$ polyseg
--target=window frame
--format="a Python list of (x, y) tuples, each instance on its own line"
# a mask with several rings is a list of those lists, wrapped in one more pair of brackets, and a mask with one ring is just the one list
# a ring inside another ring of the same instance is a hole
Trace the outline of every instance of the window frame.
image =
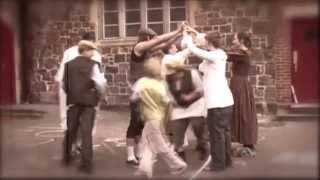
[[(105, 37), (105, 26), (106, 26), (104, 17), (105, 15), (105, 4), (104, 0), (99, 0), (98, 3), (98, 22), (97, 26), (98, 30), (98, 40), (102, 41), (115, 42), (123, 41), (128, 42), (135, 41), (137, 40), (137, 36), (126, 36), (126, 17), (125, 0), (115, 0), (118, 1), (118, 10), (114, 11), (118, 11), (119, 27), (119, 37)], [(170, 24), (176, 22), (174, 21), (171, 22), (170, 13), (171, 8), (170, 5), (170, 0), (161, 0), (163, 4), (162, 3), (163, 15), (163, 32), (165, 33), (170, 32)], [(148, 21), (147, 13), (150, 8), (147, 7), (147, 0), (140, 0), (140, 11), (141, 27), (147, 27)], [(187, 20), (189, 19), (188, 14), (188, 6), (188, 0), (185, 0), (185, 19)]]

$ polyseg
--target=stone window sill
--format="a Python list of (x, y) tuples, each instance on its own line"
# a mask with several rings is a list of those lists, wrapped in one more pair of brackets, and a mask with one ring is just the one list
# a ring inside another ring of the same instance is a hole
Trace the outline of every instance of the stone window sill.
[(105, 39), (99, 40), (97, 41), (99, 46), (104, 46), (105, 48), (105, 46), (109, 47), (118, 46), (132, 46), (137, 42), (137, 38), (131, 38), (129, 39)]

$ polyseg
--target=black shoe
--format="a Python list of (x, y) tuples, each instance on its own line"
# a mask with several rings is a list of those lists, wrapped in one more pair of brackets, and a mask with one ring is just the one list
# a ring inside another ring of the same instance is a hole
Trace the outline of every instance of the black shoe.
[(72, 162), (74, 159), (72, 156), (65, 156), (64, 158), (63, 156), (62, 163), (64, 166), (69, 166)]
[(177, 152), (178, 156), (184, 160), (185, 162), (186, 160), (186, 156), (184, 151), (180, 151), (182, 152)]
[(93, 172), (93, 170), (92, 165), (82, 164), (78, 167), (78, 170), (87, 174), (92, 174)]
[(226, 164), (226, 168), (233, 168), (233, 163), (231, 162)]
[(74, 145), (72, 148), (71, 154), (73, 155), (71, 156), (78, 157), (81, 155), (81, 150), (82, 150), (80, 146), (78, 145)]
[(141, 160), (141, 157), (135, 156), (138, 162), (142, 161)]
[(225, 170), (225, 168), (219, 168), (210, 166), (206, 166), (208, 167), (204, 168), (204, 171), (211, 172), (220, 172)]
[(196, 148), (196, 152), (197, 150), (199, 154), (199, 159), (202, 161), (207, 159), (208, 155), (208, 152), (206, 148), (205, 147), (197, 146)]
[(75, 151), (76, 154), (79, 155), (81, 154), (82, 150), (80, 146), (76, 146)]

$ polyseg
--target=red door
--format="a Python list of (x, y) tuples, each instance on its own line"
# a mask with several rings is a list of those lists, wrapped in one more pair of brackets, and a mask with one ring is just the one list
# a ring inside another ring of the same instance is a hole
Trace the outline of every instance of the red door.
[(319, 39), (319, 32), (317, 19), (297, 19), (292, 22), (292, 29), (291, 33), (292, 45), (292, 82), (296, 95), (297, 99), (299, 103), (319, 103), (319, 74), (319, 45), (318, 47)]
[(14, 45), (13, 47), (14, 40), (13, 33), (9, 27), (4, 23), (0, 21), (0, 70), (0, 104), (10, 104), (15, 103), (15, 82), (14, 63)]

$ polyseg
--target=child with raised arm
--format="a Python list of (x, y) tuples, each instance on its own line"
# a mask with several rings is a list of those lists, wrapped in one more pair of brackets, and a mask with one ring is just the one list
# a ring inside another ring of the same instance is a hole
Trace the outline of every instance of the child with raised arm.
[(212, 160), (210, 166), (205, 169), (209, 171), (220, 171), (232, 165), (231, 154), (231, 137), (230, 124), (233, 114), (233, 97), (228, 85), (228, 82), (226, 76), (226, 72), (227, 55), (220, 47), (220, 35), (215, 32), (205, 34), (206, 46), (206, 50), (198, 48), (193, 42), (192, 37), (186, 35), (187, 46), (194, 55), (204, 60), (199, 66), (199, 70), (203, 73), (204, 94), (207, 110), (207, 121), (210, 138), (211, 152)]
[[(131, 53), (130, 70), (130, 75), (129, 82), (131, 86), (140, 78), (144, 76), (143, 66), (146, 61), (149, 57), (156, 56), (162, 56), (158, 51), (167, 46), (171, 43), (177, 38), (182, 35), (182, 26), (175, 31), (160, 35), (159, 35), (149, 28), (141, 28), (138, 33), (138, 42), (134, 46)], [(144, 124), (140, 119), (139, 106), (138, 107), (139, 101), (134, 100), (131, 96), (130, 101), (130, 109), (131, 109), (129, 126), (128, 126), (126, 135), (127, 141), (127, 163), (133, 165), (138, 165), (141, 157), (141, 152), (139, 146), (139, 142)]]

